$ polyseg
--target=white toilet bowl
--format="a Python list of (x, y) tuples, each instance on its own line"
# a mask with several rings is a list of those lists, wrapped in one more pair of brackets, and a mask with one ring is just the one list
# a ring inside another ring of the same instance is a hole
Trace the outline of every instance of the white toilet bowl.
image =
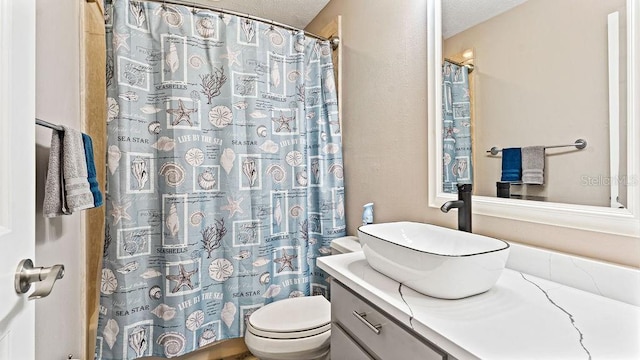
[(311, 296), (287, 299), (269, 304), (252, 313), (247, 323), (247, 329), (245, 335), (245, 343), (252, 354), (263, 360), (312, 360), (329, 359), (329, 353), (331, 320), (330, 303), (323, 296)]
[[(252, 313), (247, 322), (247, 328), (245, 334), (245, 343), (252, 354), (262, 360), (328, 360), (330, 356), (331, 314), (329, 301), (322, 296), (312, 296), (286, 299), (269, 304)], [(349, 236), (333, 240), (331, 246), (333, 254), (344, 253), (361, 250), (357, 237)]]

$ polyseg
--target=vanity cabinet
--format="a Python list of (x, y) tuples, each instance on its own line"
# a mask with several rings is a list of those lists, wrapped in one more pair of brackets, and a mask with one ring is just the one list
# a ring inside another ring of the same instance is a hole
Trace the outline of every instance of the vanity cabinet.
[(448, 354), (427, 340), (417, 335), (410, 329), (394, 320), (393, 318), (353, 292), (335, 279), (331, 284), (332, 322), (331, 357), (335, 359), (383, 359), (454, 360)]
[(354, 340), (335, 322), (332, 324), (331, 335), (331, 358), (336, 359), (363, 360), (373, 360), (373, 358)]

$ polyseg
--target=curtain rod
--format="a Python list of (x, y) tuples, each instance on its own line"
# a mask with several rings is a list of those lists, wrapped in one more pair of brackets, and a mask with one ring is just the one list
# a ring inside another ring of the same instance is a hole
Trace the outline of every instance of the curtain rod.
[[(305, 35), (324, 41), (329, 41), (334, 51), (339, 45), (339, 38), (333, 36), (328, 39), (319, 35), (281, 23), (275, 21), (262, 18), (248, 14), (241, 13), (212, 6), (203, 4), (198, 4), (194, 1), (176, 0), (138, 0), (138, 2), (152, 2), (176, 5), (209, 10), (222, 13), (236, 16), (273, 25), (284, 28), (289, 30), (300, 31), (304, 32)], [(111, 0), (107, 0), (110, 4)]]
[(461, 67), (466, 67), (468, 68), (468, 72), (471, 73), (474, 69), (474, 64), (472, 63), (466, 64), (448, 59), (449, 58), (444, 58), (445, 61)]

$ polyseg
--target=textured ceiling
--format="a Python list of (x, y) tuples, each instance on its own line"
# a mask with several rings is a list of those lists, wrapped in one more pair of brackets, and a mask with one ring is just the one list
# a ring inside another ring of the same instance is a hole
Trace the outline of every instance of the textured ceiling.
[(196, 3), (248, 14), (262, 18), (275, 21), (301, 29), (305, 28), (326, 5), (331, 0), (196, 0)]
[(442, 25), (443, 36), (445, 39), (474, 26), (527, 1), (528, 0), (442, 0)]

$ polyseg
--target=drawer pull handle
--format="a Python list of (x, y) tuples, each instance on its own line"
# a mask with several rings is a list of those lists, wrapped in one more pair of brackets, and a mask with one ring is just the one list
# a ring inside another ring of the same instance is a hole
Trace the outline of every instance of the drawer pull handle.
[(378, 324), (375, 325), (369, 322), (366, 318), (366, 313), (362, 312), (359, 312), (354, 310), (353, 313), (354, 316), (363, 323), (371, 330), (377, 335), (379, 336), (382, 325)]

